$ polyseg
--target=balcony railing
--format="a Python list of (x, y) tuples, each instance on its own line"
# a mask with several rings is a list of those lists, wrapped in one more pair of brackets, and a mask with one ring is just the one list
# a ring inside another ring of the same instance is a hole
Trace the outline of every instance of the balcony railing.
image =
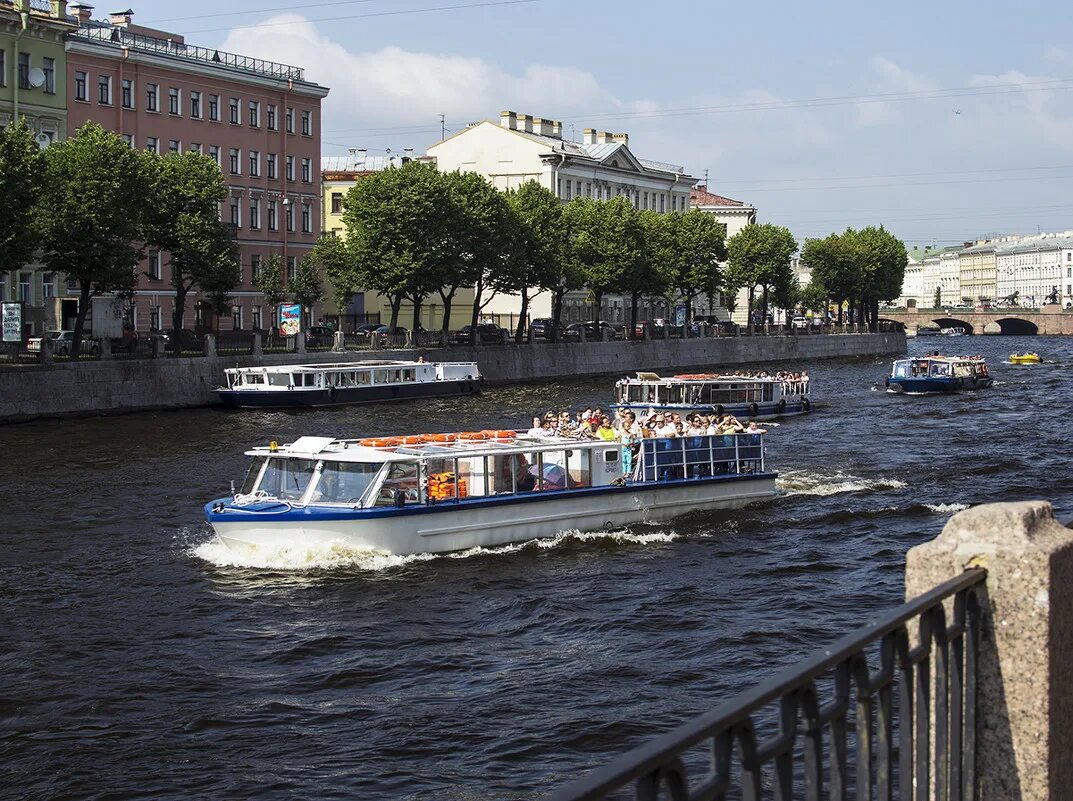
[[(773, 787), (775, 799), (848, 799), (932, 798), (966, 801), (976, 798), (976, 715), (977, 659), (985, 569), (973, 568), (899, 607), (789, 669), (564, 788), (555, 798), (560, 801), (621, 798), (632, 785), (634, 798), (647, 801), (663, 798), (679, 801), (769, 798)], [(945, 602), (951, 602), (952, 618), (948, 624)], [(869, 667), (870, 654), (879, 667)], [(763, 728), (775, 730), (764, 738)]]
[(135, 34), (118, 27), (82, 27), (70, 34), (74, 37), (110, 43), (135, 50), (212, 63), (247, 72), (284, 79), (303, 81), (303, 69), (283, 64), (183, 43), (174, 40), (162, 39)]

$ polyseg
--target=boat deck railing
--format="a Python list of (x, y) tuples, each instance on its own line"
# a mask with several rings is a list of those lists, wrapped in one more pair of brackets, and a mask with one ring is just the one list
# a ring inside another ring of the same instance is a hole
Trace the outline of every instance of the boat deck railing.
[(685, 479), (694, 479), (723, 475), (764, 473), (765, 469), (762, 433), (741, 433), (649, 439), (642, 440), (639, 467), (634, 476), (639, 482), (658, 482)]

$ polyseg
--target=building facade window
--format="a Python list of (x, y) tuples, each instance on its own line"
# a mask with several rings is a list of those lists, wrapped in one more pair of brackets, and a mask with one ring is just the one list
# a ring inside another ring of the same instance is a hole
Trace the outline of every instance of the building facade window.
[(278, 121), (277, 116), (277, 107), (273, 104), (267, 104), (266, 109), (266, 120), (267, 128), (274, 131), (277, 130)]
[(30, 89), (29, 74), (31, 67), (31, 54), (19, 52), (18, 55), (18, 75), (17, 77), (19, 88), (26, 90)]
[(257, 254), (253, 254), (251, 257), (251, 280), (256, 279), (260, 273), (262, 265), (261, 256)]
[(240, 151), (236, 148), (229, 148), (229, 174), (236, 175), (240, 174)]
[(260, 103), (257, 101), (249, 101), (248, 106), (248, 119), (250, 127), (260, 127)]
[(294, 109), (291, 107), (287, 107), (285, 115), (286, 133), (294, 133)]
[(251, 150), (248, 152), (249, 170), (249, 175), (252, 177), (259, 177), (260, 173), (260, 156), (259, 151)]
[[(4, 87), (7, 85), (6, 80), (6, 52), (4, 49), (0, 49), (0, 87)], [(2, 299), (1, 295), (0, 299)]]
[(251, 198), (249, 206), (249, 227), (252, 229), (260, 229), (260, 200), (256, 198)]
[(241, 228), (241, 209), (240, 200), (237, 198), (232, 198), (230, 204), (230, 211), (231, 225), (237, 228)]
[(121, 83), (121, 103), (123, 108), (128, 109), (133, 109), (134, 100), (133, 99), (134, 87), (132, 79), (123, 79)]
[(285, 162), (286, 166), (285, 175), (287, 181), (294, 181), (294, 156), (288, 155)]
[(203, 154), (202, 144), (198, 143), (191, 142), (189, 146), (189, 152), (193, 152), (199, 154)]
[(236, 98), (231, 98), (229, 102), (229, 117), (230, 123), (236, 125), (240, 124), (240, 109), (239, 100)]
[(297, 256), (288, 256), (286, 268), (288, 282), (293, 281), (296, 275), (297, 267)]
[(312, 233), (312, 222), (311, 205), (307, 203), (302, 203), (302, 233)]
[(55, 297), (55, 273), (51, 272), (44, 272), (42, 275), (42, 298), (50, 298)]
[(111, 76), (105, 75), (99, 75), (98, 84), (98, 103), (101, 105), (112, 105), (112, 81)]
[(312, 164), (310, 158), (302, 158), (302, 181), (308, 183), (312, 181)]
[(202, 116), (202, 96), (200, 91), (191, 91), (190, 96), (190, 116), (195, 119), (200, 119)]
[(32, 291), (32, 277), (34, 275), (30, 272), (20, 272), (18, 276), (19, 281), (18, 288), (18, 299), (26, 304), (31, 304), (33, 300)]
[(146, 95), (147, 101), (146, 110), (152, 112), (159, 112), (159, 88), (157, 84), (146, 84)]
[(208, 107), (209, 120), (218, 122), (220, 119), (219, 110), (219, 96), (214, 94), (209, 94)]
[(169, 114), (178, 116), (181, 112), (181, 100), (180, 89), (173, 87), (169, 89)]
[(286, 202), (285, 207), (286, 227), (288, 232), (295, 232), (294, 217), (294, 210), (293, 203)]
[(262, 328), (262, 314), (260, 305), (253, 305), (251, 308), (251, 325), (254, 330), (258, 330)]
[(241, 305), (234, 305), (232, 308), (232, 321), (234, 330), (242, 330), (243, 312)]
[(161, 265), (160, 252), (157, 250), (150, 250), (148, 253), (148, 265), (147, 274), (150, 280), (161, 280)]
[(87, 73), (83, 71), (75, 71), (75, 99), (83, 102), (88, 101)]
[(266, 167), (267, 177), (270, 179), (277, 179), (277, 158), (276, 154), (267, 154), (266, 159)]
[(45, 79), (43, 89), (45, 93), (52, 94), (56, 94), (55, 69), (55, 58), (42, 58), (42, 68)]
[(209, 145), (208, 150), (208, 155), (216, 162), (217, 166), (221, 166), (220, 157), (220, 150), (219, 146), (215, 145)]
[(161, 306), (157, 305), (153, 305), (149, 307), (149, 320), (150, 330), (162, 330), (162, 319)]
[(278, 203), (274, 200), (269, 200), (267, 206), (267, 227), (269, 231), (278, 231)]
[(339, 192), (333, 192), (331, 196), (331, 213), (337, 215), (342, 213), (343, 194)]
[(123, 134), (123, 140), (128, 146), (133, 148), (135, 145), (134, 138), (134, 134)]
[(159, 155), (160, 152), (159, 147), (159, 139), (156, 137), (147, 137), (146, 142), (146, 150), (155, 154)]
[(176, 140), (172, 139), (174, 140), (169, 140), (169, 151), (173, 153), (179, 153), (181, 150), (181, 144), (180, 140)]
[(302, 134), (308, 136), (312, 134), (311, 112), (307, 110), (301, 112), (301, 116)]

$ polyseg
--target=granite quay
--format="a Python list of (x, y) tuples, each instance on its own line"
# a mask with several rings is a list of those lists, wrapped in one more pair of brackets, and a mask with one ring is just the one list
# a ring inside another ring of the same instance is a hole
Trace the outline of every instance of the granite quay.
[[(488, 382), (501, 383), (550, 380), (567, 377), (706, 366), (745, 366), (756, 363), (873, 356), (905, 352), (905, 334), (895, 332), (874, 334), (780, 335), (599, 342), (452, 346), (448, 349), (409, 348), (251, 354), (244, 353), (218, 354), (212, 336), (205, 337), (205, 356), (176, 358), (124, 358), (67, 362), (43, 356), (44, 364), (15, 364), (0, 367), (0, 421), (15, 421), (50, 416), (203, 406), (218, 403), (214, 390), (220, 384), (225, 367), (261, 364), (318, 363), (425, 357), (430, 360), (476, 361)], [(252, 349), (260, 349), (260, 339), (256, 336)]]
[(793, 789), (804, 786), (805, 798), (845, 798), (853, 786), (857, 798), (1004, 801), (1047, 801), (1064, 798), (1073, 779), (1073, 697), (1060, 685), (1073, 658), (1073, 531), (1056, 521), (1050, 503), (1033, 501), (982, 505), (954, 515), (937, 538), (909, 549), (905, 573), (906, 604), (878, 616), (809, 658), (564, 788), (556, 797), (560, 801), (603, 800), (632, 785), (637, 798), (724, 799), (738, 789), (742, 798), (759, 799), (773, 783), (777, 798), (797, 797)]

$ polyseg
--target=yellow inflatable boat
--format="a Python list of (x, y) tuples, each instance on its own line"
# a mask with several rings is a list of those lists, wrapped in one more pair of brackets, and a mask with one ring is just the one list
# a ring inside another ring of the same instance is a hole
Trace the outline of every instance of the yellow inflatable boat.
[(1017, 364), (1037, 364), (1041, 362), (1041, 359), (1037, 353), (1025, 353), (1023, 354), (1012, 354), (1009, 358), (1010, 363)]

